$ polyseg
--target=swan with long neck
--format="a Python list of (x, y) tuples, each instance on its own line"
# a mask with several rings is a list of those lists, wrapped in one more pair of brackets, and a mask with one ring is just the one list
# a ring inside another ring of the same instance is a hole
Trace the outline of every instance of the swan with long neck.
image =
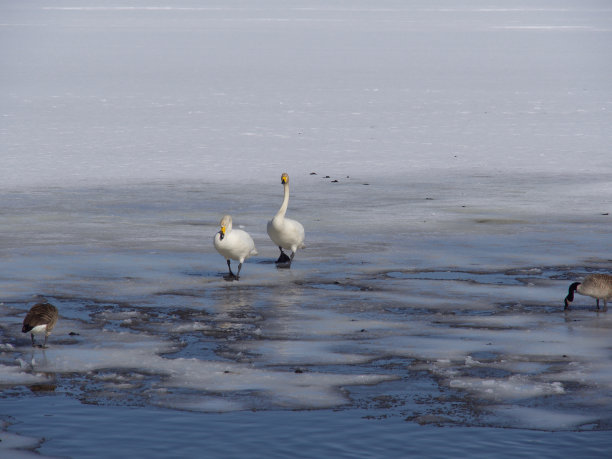
[[(281, 174), (281, 180), (284, 190), (284, 196), (282, 204), (275, 216), (267, 223), (267, 232), (270, 238), (280, 249), (280, 255), (276, 263), (287, 263), (290, 265), (298, 249), (304, 248), (305, 233), (304, 228), (300, 222), (285, 217), (289, 201), (289, 177), (287, 173)], [(286, 255), (283, 249), (292, 251), (290, 257)]]
[(607, 309), (607, 300), (612, 298), (612, 275), (602, 274), (592, 274), (587, 276), (586, 276), (582, 282), (575, 282), (570, 285), (568, 290), (568, 294), (565, 298), (565, 310), (569, 309), (570, 304), (574, 299), (574, 292), (587, 296), (590, 296), (596, 299), (597, 308), (599, 311), (599, 303), (600, 299), (603, 300), (605, 312)]
[[(228, 215), (224, 215), (220, 222), (220, 230), (214, 235), (214, 248), (226, 259), (229, 272), (229, 278), (238, 280), (243, 262), (247, 258), (258, 253), (255, 247), (254, 241), (246, 231), (232, 228), (232, 217)], [(235, 260), (239, 262), (237, 273), (233, 273), (231, 267), (231, 259)]]

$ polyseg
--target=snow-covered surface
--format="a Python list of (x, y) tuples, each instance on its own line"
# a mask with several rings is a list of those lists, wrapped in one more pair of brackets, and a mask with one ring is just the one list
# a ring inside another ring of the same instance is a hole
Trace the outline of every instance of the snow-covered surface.
[[(444, 423), (546, 429), (609, 429), (612, 424), (611, 313), (596, 312), (593, 299), (578, 296), (569, 313), (561, 311), (568, 284), (590, 272), (612, 272), (610, 232), (612, 192), (612, 8), (607, 1), (432, 2), (272, 1), (194, 2), (124, 1), (109, 3), (75, 1), (6, 2), (1, 5), (0, 144), (2, 158), (0, 276), (0, 382), (7, 392), (25, 398), (19, 387), (45, 386), (86, 402), (157, 405), (174, 409), (217, 412), (255, 409), (349, 407), (393, 392), (398, 401), (390, 410), (412, 419), (444, 419)], [(306, 227), (306, 249), (299, 252), (291, 270), (276, 270), (272, 262), (278, 255), (264, 228), (283, 200), (280, 173), (290, 173), (292, 194), (288, 214)], [(239, 283), (224, 281), (225, 262), (211, 246), (220, 216), (227, 213), (253, 236), (260, 254), (244, 262)], [(42, 296), (60, 308), (60, 319), (46, 350), (32, 349), (19, 327), (24, 312)], [(428, 405), (414, 405), (422, 380), (436, 381), (438, 391)]]
[(3, 189), (35, 185), (80, 185), (189, 180), (238, 184), (270, 183), (286, 168), (289, 172), (320, 170), (330, 175), (358, 175), (427, 180), (442, 172), (463, 175), (538, 173), (560, 178), (562, 174), (604, 177), (610, 162), (612, 102), (610, 96), (610, 6), (607, 1), (519, 2), (472, 1), (459, 5), (454, 1), (384, 2), (381, 6), (362, 1), (247, 2), (168, 2), (136, 0), (103, 5), (90, 1), (4, 3), (2, 26), (2, 95)]

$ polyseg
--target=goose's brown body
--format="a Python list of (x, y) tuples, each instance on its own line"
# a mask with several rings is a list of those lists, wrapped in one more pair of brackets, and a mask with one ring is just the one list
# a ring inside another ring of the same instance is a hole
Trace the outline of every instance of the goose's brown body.
[(604, 310), (607, 310), (607, 300), (612, 298), (612, 275), (602, 274), (592, 274), (585, 277), (585, 279), (581, 282), (576, 282), (570, 285), (568, 293), (565, 299), (565, 309), (569, 309), (569, 305), (574, 299), (574, 292), (587, 296), (591, 296), (597, 300), (597, 309), (599, 309), (599, 301), (603, 299), (604, 305)]
[(44, 346), (46, 346), (47, 339), (57, 322), (58, 318), (58, 312), (57, 308), (49, 303), (37, 303), (29, 310), (24, 319), (22, 329), (23, 333), (31, 332), (32, 345), (35, 345), (34, 335), (44, 333), (45, 337)]

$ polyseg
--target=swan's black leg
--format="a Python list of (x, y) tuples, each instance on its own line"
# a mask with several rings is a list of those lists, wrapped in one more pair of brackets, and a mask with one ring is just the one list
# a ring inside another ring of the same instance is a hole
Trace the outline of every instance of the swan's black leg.
[(283, 247), (279, 247), (280, 251), (280, 255), (276, 262), (277, 264), (280, 263), (290, 263), (291, 259), (285, 254), (282, 248)]
[(231, 268), (230, 264), (230, 260), (228, 259), (227, 258), (227, 263), (229, 271), (229, 276), (233, 278), (236, 277), (232, 271)]
[(31, 339), (33, 348), (35, 345), (35, 340), (34, 335), (35, 334), (31, 333)]
[(600, 309), (599, 300), (600, 299), (596, 299), (597, 309), (598, 310)]
[(237, 272), (234, 279), (239, 280), (239, 276), (242, 265), (242, 263), (239, 263)]

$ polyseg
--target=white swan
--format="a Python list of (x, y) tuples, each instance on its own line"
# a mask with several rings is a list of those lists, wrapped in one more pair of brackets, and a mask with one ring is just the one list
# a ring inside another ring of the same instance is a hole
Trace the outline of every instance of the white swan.
[[(267, 232), (270, 238), (280, 249), (280, 255), (276, 263), (291, 263), (297, 250), (304, 247), (305, 232), (303, 225), (294, 219), (285, 218), (289, 200), (289, 177), (287, 173), (281, 174), (281, 182), (284, 188), (284, 198), (280, 208), (276, 215), (267, 223)], [(291, 250), (291, 255), (289, 258), (282, 249)]]
[(568, 291), (568, 294), (565, 299), (565, 310), (569, 309), (569, 305), (574, 299), (574, 292), (595, 298), (597, 303), (597, 309), (599, 309), (599, 300), (602, 299), (604, 303), (604, 311), (607, 311), (607, 299), (612, 298), (612, 275), (602, 274), (591, 274), (584, 278), (583, 282), (576, 282), (571, 284)]
[[(242, 264), (249, 256), (258, 254), (253, 240), (247, 232), (239, 229), (232, 229), (232, 217), (228, 215), (224, 215), (220, 222), (220, 231), (215, 234), (214, 239), (214, 244), (215, 248), (227, 261), (229, 272), (229, 277), (238, 280)], [(238, 270), (235, 276), (231, 269), (230, 259), (239, 261)]]

